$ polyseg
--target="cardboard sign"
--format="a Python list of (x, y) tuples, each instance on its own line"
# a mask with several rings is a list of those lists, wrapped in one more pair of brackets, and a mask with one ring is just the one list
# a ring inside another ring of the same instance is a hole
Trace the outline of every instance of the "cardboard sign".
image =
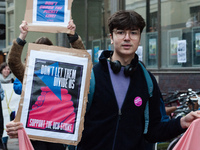
[(87, 51), (83, 50), (72, 49), (55, 46), (50, 46), (39, 44), (34, 44), (30, 43), (28, 47), (28, 52), (27, 57), (26, 68), (23, 82), (23, 86), (21, 98), (16, 120), (22, 122), (27, 133), (30, 139), (73, 145), (77, 145), (81, 138), (83, 129), (84, 118), (89, 90), (89, 85), (91, 73), (92, 63), (90, 54)]
[(73, 34), (73, 31), (71, 31), (68, 29), (67, 28), (68, 23), (71, 17), (71, 8), (72, 2), (73, 0), (27, 0), (26, 5), (25, 18), (23, 19), (27, 21), (29, 26), (28, 30), (31, 31), (43, 32), (58, 33), (68, 33)]

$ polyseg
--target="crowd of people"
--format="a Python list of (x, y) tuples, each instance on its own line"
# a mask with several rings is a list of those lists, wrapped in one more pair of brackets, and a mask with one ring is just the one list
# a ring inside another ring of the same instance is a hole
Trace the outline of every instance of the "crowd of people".
[[(142, 16), (134, 11), (118, 11), (111, 16), (108, 20), (108, 26), (110, 34), (111, 44), (113, 44), (114, 50), (112, 51), (103, 51), (99, 59), (99, 62), (93, 68), (95, 80), (95, 86), (92, 103), (90, 108), (85, 115), (84, 128), (81, 140), (76, 148), (79, 150), (85, 150), (94, 149), (99, 150), (103, 149), (108, 150), (119, 150), (123, 149), (130, 150), (142, 150), (149, 149), (145, 146), (146, 140), (150, 143), (167, 140), (177, 136), (185, 131), (195, 119), (200, 118), (200, 111), (192, 112), (185, 116), (165, 122), (161, 122), (160, 101), (160, 90), (158, 85), (154, 76), (149, 72), (153, 85), (153, 89), (152, 96), (149, 96), (148, 89), (142, 68), (139, 64), (138, 56), (135, 52), (140, 44), (141, 34), (146, 24)], [(26, 43), (26, 37), (28, 33), (28, 25), (26, 21), (22, 21), (22, 24), (19, 26), (20, 34), (18, 38), (14, 40), (8, 58), (8, 64), (13, 73), (18, 80), (18, 85), (22, 83), (23, 81), (25, 66), (21, 59), (21, 54)], [(41, 141), (31, 140), (33, 146), (35, 150), (66, 150), (66, 145), (57, 143), (53, 143)], [(17, 138), (19, 129), (23, 128), (23, 123), (11, 121), (6, 126), (7, 134), (12, 138)], [(72, 47), (78, 49), (85, 49), (80, 36), (76, 33), (73, 35), (68, 35), (69, 40)], [(5, 70), (1, 69), (0, 80), (5, 78), (5, 81), (1, 81), (8, 83), (13, 81), (9, 74), (4, 67)], [(145, 126), (144, 109), (148, 102), (149, 112), (148, 130), (144, 133)], [(51, 41), (46, 37), (41, 37), (34, 42), (37, 44), (53, 45)], [(68, 26), (68, 29), (75, 31), (76, 27), (71, 19)], [(22, 85), (19, 85), (17, 94), (21, 94)], [(4, 78), (3, 72), (7, 72), (5, 77)]]

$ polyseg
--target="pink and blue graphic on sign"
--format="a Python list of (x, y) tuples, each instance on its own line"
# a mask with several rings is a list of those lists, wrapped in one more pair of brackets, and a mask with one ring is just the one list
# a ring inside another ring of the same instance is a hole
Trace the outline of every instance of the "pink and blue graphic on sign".
[(28, 115), (26, 127), (29, 128), (59, 132), (74, 133), (76, 121), (76, 117), (78, 109), (78, 105), (79, 101), (83, 66), (81, 65), (77, 65), (40, 59), (36, 59), (36, 63), (35, 64), (33, 81), (32, 86), (31, 96)]
[(139, 107), (140, 106), (142, 105), (142, 98), (138, 96), (134, 99), (134, 104)]
[(64, 22), (65, 14), (65, 0), (37, 0), (37, 17), (36, 21), (49, 22)]

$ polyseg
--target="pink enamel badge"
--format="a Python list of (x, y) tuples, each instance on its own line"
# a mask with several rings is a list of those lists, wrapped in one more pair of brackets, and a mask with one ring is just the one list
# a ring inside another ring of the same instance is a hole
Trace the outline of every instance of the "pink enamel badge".
[(141, 96), (140, 98), (139, 96), (134, 99), (134, 104), (139, 107), (140, 106), (142, 105), (142, 101)]

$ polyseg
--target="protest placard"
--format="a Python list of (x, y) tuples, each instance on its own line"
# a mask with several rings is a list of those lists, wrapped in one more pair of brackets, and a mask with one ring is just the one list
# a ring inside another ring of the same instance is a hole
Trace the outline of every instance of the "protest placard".
[(81, 138), (83, 129), (84, 118), (87, 102), (87, 98), (89, 91), (89, 87), (92, 64), (91, 57), (87, 51), (55, 46), (50, 46), (39, 44), (34, 44), (30, 43), (28, 47), (28, 52), (27, 57), (26, 68), (23, 82), (23, 86), (21, 98), (16, 120), (22, 122), (27, 133), (30, 139), (73, 145), (77, 145)]
[(24, 20), (26, 20), (29, 26), (28, 29), (30, 31), (44, 32), (57, 33), (72, 33), (74, 32), (66, 28), (71, 17), (71, 8), (73, 0), (27, 0), (26, 4), (26, 8)]

